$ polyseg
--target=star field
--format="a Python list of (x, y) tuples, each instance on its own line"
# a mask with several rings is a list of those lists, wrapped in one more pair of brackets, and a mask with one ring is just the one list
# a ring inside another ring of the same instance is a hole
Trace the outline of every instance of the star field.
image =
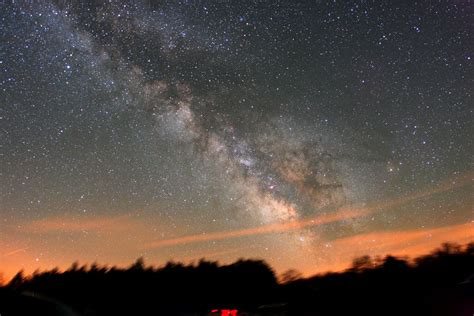
[(344, 268), (356, 255), (412, 255), (427, 252), (443, 241), (465, 242), (473, 240), (472, 157), (473, 28), (474, 8), (469, 1), (387, 3), (328, 1), (108, 1), (43, 1), (35, 3), (16, 1), (1, 3), (0, 106), (0, 270), (9, 275), (22, 268), (29, 271), (80, 262), (125, 265), (142, 255), (147, 262), (160, 264), (170, 259), (188, 261), (204, 257), (225, 262), (242, 257), (263, 257), (279, 271), (295, 267), (306, 274)]

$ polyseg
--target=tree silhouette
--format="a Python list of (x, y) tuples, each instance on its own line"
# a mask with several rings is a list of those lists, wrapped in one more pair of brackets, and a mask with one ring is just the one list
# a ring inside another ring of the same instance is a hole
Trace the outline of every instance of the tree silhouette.
[(301, 272), (298, 271), (294, 269), (289, 269), (281, 274), (279, 278), (280, 283), (286, 283), (293, 282), (297, 280), (302, 279), (303, 276), (302, 276)]
[(464, 246), (445, 244), (431, 253), (411, 261), (393, 256), (375, 259), (365, 256), (354, 259), (352, 267), (343, 272), (320, 275), (304, 279), (296, 270), (289, 270), (281, 275), (279, 284), (272, 268), (265, 261), (241, 259), (234, 263), (225, 265), (203, 259), (194, 264), (186, 265), (172, 261), (160, 267), (147, 266), (142, 257), (127, 268), (101, 266), (96, 263), (81, 266), (76, 262), (64, 272), (54, 269), (25, 277), (21, 270), (6, 286), (0, 288), (0, 315), (5, 316), (28, 315), (137, 315), (148, 314), (169, 316), (200, 315), (214, 315), (211, 311), (239, 311), (240, 315), (347, 315), (471, 315), (474, 310), (474, 242)]
[(367, 255), (363, 255), (365, 256), (361, 256), (354, 259), (352, 265), (352, 270), (354, 271), (361, 272), (367, 269), (373, 268), (374, 267), (374, 263), (371, 257)]
[(23, 270), (20, 270), (11, 280), (8, 285), (8, 287), (15, 289), (21, 287), (25, 281), (24, 272)]

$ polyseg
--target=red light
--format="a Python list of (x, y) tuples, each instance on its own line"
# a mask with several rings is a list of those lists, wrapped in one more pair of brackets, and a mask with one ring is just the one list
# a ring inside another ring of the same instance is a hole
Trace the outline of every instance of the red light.
[[(238, 316), (238, 310), (234, 309), (232, 310), (226, 309), (222, 309), (220, 315), (223, 316)], [(216, 313), (220, 311), (217, 309), (213, 309), (212, 308), (211, 313)]]

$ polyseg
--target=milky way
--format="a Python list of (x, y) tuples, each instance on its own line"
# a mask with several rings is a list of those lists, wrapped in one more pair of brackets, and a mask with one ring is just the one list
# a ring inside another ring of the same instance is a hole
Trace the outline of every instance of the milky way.
[(468, 2), (394, 4), (358, 2), (213, 1), (51, 2), (1, 4), (1, 140), (0, 269), (9, 274), (21, 268), (65, 267), (74, 261), (124, 265), (143, 255), (149, 263), (161, 264), (167, 260), (190, 260), (206, 257), (213, 260), (229, 261), (241, 257), (262, 257), (281, 271), (293, 267), (308, 273), (343, 268), (355, 255), (418, 254), (444, 241), (466, 242), (473, 239), (472, 180), (472, 95), (473, 77), (472, 58), (473, 6)]

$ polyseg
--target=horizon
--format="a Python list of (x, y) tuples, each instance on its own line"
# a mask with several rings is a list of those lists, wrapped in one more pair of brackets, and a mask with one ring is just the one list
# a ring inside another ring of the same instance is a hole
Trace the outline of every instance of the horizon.
[(400, 256), (391, 254), (370, 256), (364, 255), (358, 257), (354, 257), (350, 264), (339, 269), (320, 271), (313, 274), (306, 275), (295, 269), (289, 269), (280, 273), (274, 270), (272, 266), (264, 260), (259, 258), (239, 258), (231, 262), (225, 263), (205, 258), (194, 259), (187, 262), (170, 260), (160, 264), (146, 262), (143, 257), (137, 258), (135, 261), (123, 266), (103, 264), (97, 262), (89, 263), (81, 263), (75, 260), (68, 268), (62, 268), (56, 267), (42, 270), (38, 269), (28, 274), (23, 268), (7, 279), (0, 270), (0, 287), (6, 285), (17, 275), (21, 274), (25, 281), (32, 278), (36, 275), (51, 272), (62, 273), (79, 269), (84, 269), (88, 271), (94, 267), (100, 270), (104, 269), (108, 271), (116, 269), (125, 271), (138, 264), (142, 265), (145, 270), (149, 269), (160, 270), (171, 264), (182, 265), (186, 267), (197, 267), (201, 262), (214, 263), (219, 267), (223, 267), (235, 264), (240, 261), (263, 261), (274, 272), (278, 283), (283, 284), (288, 281), (282, 279), (286, 273), (291, 272), (292, 277), (299, 279), (307, 279), (315, 277), (323, 277), (329, 274), (338, 273), (345, 273), (357, 268), (355, 265), (356, 260), (362, 258), (366, 261), (366, 257), (370, 260), (371, 264), (370, 268), (380, 267), (384, 260), (390, 257), (399, 260), (405, 261), (410, 266), (414, 266), (419, 259), (435, 256), (438, 252), (449, 251), (457, 251), (461, 253), (474, 245), (474, 241), (464, 244), (445, 242), (427, 252), (410, 257), (406, 255)]

